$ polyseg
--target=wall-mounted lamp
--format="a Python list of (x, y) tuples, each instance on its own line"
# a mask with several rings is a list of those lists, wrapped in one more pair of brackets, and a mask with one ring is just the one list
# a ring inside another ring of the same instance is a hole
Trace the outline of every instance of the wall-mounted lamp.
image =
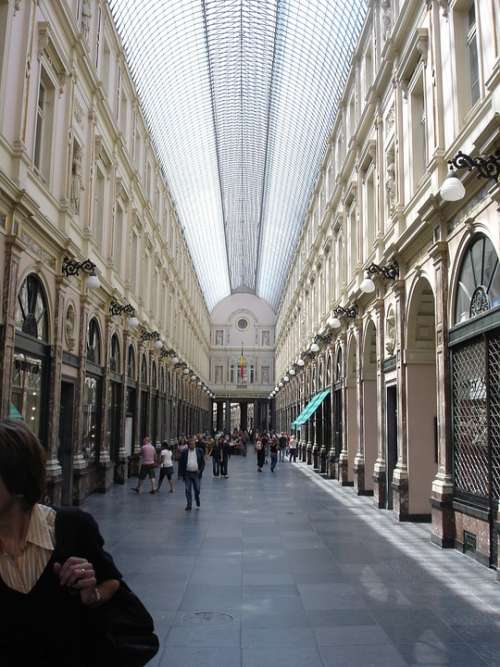
[(357, 315), (358, 311), (356, 306), (346, 307), (346, 308), (339, 306), (334, 309), (334, 315), (331, 319), (331, 327), (335, 329), (340, 328), (341, 324), (340, 318), (349, 318), (354, 319)]
[(146, 330), (142, 330), (140, 337), (141, 341), (154, 341), (154, 347), (158, 350), (162, 349), (163, 345), (160, 339), (160, 335), (158, 331), (150, 332)]
[(500, 149), (491, 155), (474, 157), (459, 151), (452, 159), (448, 161), (449, 168), (449, 172), (447, 177), (440, 188), (440, 195), (444, 201), (457, 201), (462, 199), (465, 195), (466, 190), (460, 179), (454, 175), (453, 169), (468, 169), (468, 171), (475, 170), (478, 178), (492, 179), (496, 182), (500, 175)]
[(305, 364), (305, 363), (304, 359), (300, 358), (297, 362), (297, 364), (299, 367), (303, 367)]
[(365, 293), (373, 293), (375, 290), (375, 284), (371, 276), (376, 275), (382, 275), (385, 279), (394, 280), (399, 277), (399, 267), (396, 261), (384, 266), (373, 263), (366, 270), (367, 275), (360, 285), (361, 291)]
[(109, 311), (112, 316), (118, 316), (124, 314), (128, 315), (128, 325), (131, 329), (135, 329), (139, 325), (139, 321), (135, 314), (135, 309), (132, 305), (128, 304), (121, 304), (113, 298), (109, 307)]
[(312, 352), (314, 354), (318, 352), (320, 348), (319, 347), (318, 343), (315, 342), (314, 341), (310, 347), (310, 352)]
[(86, 281), (86, 286), (90, 289), (96, 289), (100, 287), (100, 281), (96, 274), (96, 264), (94, 263), (88, 258), (80, 262), (79, 262), (65, 255), (62, 266), (62, 273), (67, 277), (78, 275), (82, 271), (88, 274)]

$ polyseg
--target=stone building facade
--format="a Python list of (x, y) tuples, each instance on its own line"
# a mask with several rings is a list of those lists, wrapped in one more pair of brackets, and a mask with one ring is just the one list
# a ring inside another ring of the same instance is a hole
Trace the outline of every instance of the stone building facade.
[[(498, 504), (500, 492), (500, 218), (500, 186), (495, 178), (477, 178), (477, 171), (456, 170), (465, 188), (465, 197), (455, 202), (444, 201), (439, 190), (447, 175), (447, 163), (460, 151), (474, 155), (493, 155), (500, 147), (500, 4), (489, 0), (371, 1), (370, 8), (330, 138), (277, 317), (275, 410), (279, 429), (297, 428), (302, 459), (343, 485), (354, 485), (357, 493), (372, 496), (377, 507), (391, 510), (399, 520), (432, 520), (432, 540), (443, 546), (454, 546), (497, 568), (498, 562)], [(303, 421), (301, 411), (322, 390), (318, 409)], [(370, 290), (366, 291), (367, 270), (373, 263)]]
[[(208, 313), (169, 190), (148, 131), (107, 3), (100, 0), (0, 0), (0, 271), (0, 417), (22, 415), (47, 448), (49, 489), (52, 502), (77, 503), (91, 490), (105, 491), (113, 481), (125, 481), (128, 463), (146, 434), (158, 441), (200, 431), (209, 425), (211, 402), (208, 386), (210, 321)], [(97, 275), (99, 286), (87, 280), (89, 271)]]

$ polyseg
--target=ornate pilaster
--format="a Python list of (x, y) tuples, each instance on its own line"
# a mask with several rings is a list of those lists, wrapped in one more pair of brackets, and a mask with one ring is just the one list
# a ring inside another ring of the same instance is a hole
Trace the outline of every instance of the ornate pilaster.
[(86, 358), (86, 350), (89, 313), (89, 304), (87, 294), (81, 294), (80, 299), (79, 336), (78, 350), (80, 362), (77, 382), (75, 386), (75, 422), (74, 426), (75, 440), (75, 445), (73, 455), (73, 504), (78, 505), (83, 501), (87, 494), (88, 464), (82, 453), (83, 431), (83, 411), (85, 396)]
[(448, 335), (449, 327), (447, 306), (448, 302), (448, 246), (446, 242), (440, 240), (432, 248), (430, 253), (433, 260), (436, 280), (436, 340), (437, 415), (438, 471), (432, 485), (432, 541), (443, 547), (450, 547), (454, 545), (455, 537), (455, 528), (453, 518), (452, 500), (453, 496), (451, 423), (450, 424), (451, 401), (449, 381), (450, 373), (448, 342)]
[(56, 296), (54, 318), (55, 327), (52, 351), (50, 363), (50, 379), (48, 409), (48, 447), (46, 468), (47, 484), (47, 495), (50, 503), (54, 505), (61, 505), (62, 483), (62, 470), (58, 458), (60, 409), (62, 361), (64, 332), (64, 304), (65, 290), (68, 280), (62, 276), (57, 276), (56, 281)]
[(393, 476), (393, 509), (398, 519), (405, 519), (409, 512), (409, 501), (407, 453), (407, 431), (406, 426), (407, 406), (406, 366), (403, 360), (403, 350), (405, 346), (405, 322), (406, 318), (405, 307), (405, 280), (398, 280), (394, 285), (393, 290), (395, 295), (396, 311), (397, 342), (396, 355), (397, 389), (397, 427), (398, 461)]
[(346, 374), (347, 360), (345, 356), (347, 349), (346, 333), (344, 331), (342, 335), (343, 362), (342, 379), (343, 377), (341, 392), (342, 428), (341, 439), (342, 444), (338, 462), (338, 479), (342, 486), (349, 485), (348, 472), (348, 459), (347, 436), (347, 427), (346, 429), (347, 419), (346, 382)]
[(373, 471), (374, 491), (374, 505), (380, 509), (385, 507), (386, 503), (386, 472), (385, 449), (385, 436), (386, 430), (385, 419), (386, 415), (385, 402), (385, 383), (383, 366), (385, 345), (385, 313), (384, 300), (380, 297), (375, 305), (377, 337), (376, 340), (376, 364), (377, 402), (377, 427), (378, 435), (377, 446), (378, 452)]
[(4, 318), (4, 325), (0, 330), (0, 418), (6, 418), (9, 414), (9, 409), (13, 360), (15, 341), (15, 315), (18, 274), (21, 248), (16, 236), (7, 236), (5, 242), (5, 258), (3, 282), (2, 303)]
[(365, 449), (364, 426), (364, 410), (363, 387), (363, 335), (362, 320), (357, 319), (356, 324), (356, 379), (357, 401), (357, 421), (358, 445), (353, 467), (354, 469), (354, 485), (357, 495), (364, 495), (366, 490), (365, 477)]
[(104, 362), (103, 367), (104, 373), (102, 379), (102, 396), (106, 398), (101, 412), (100, 431), (100, 445), (98, 467), (98, 474), (96, 482), (96, 491), (101, 492), (106, 492), (112, 484), (113, 480), (113, 465), (110, 458), (109, 425), (109, 407), (112, 406), (111, 395), (110, 368), (111, 317), (108, 315), (106, 319), (104, 342)]
[(127, 369), (128, 349), (130, 341), (130, 337), (128, 331), (124, 331), (123, 335), (122, 373), (122, 381), (120, 389), (120, 402), (122, 407), (120, 415), (119, 440), (119, 447), (115, 463), (114, 476), (114, 482), (120, 484), (126, 483), (128, 476), (128, 468), (127, 455), (125, 447), (125, 433), (128, 395), (127, 388)]

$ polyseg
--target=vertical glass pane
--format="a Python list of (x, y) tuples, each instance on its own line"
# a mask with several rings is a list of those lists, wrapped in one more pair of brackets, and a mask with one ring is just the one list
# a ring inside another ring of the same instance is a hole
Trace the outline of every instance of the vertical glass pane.
[(20, 415), (34, 434), (40, 436), (41, 402), (42, 378), (42, 360), (20, 353), (14, 353), (14, 359), (11, 397), (11, 402), (15, 408), (13, 415)]
[(100, 424), (99, 413), (100, 391), (100, 379), (88, 376), (85, 379), (83, 415), (83, 431), (82, 452), (85, 458), (90, 462), (96, 462), (98, 457), (99, 441), (99, 430)]

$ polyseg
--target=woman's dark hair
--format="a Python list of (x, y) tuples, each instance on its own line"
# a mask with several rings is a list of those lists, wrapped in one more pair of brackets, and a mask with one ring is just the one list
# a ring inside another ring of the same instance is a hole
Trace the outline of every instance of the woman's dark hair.
[(40, 501), (45, 491), (45, 452), (41, 445), (36, 437), (21, 420), (0, 420), (0, 475), (7, 489), (12, 495), (21, 497), (26, 506), (31, 507)]

